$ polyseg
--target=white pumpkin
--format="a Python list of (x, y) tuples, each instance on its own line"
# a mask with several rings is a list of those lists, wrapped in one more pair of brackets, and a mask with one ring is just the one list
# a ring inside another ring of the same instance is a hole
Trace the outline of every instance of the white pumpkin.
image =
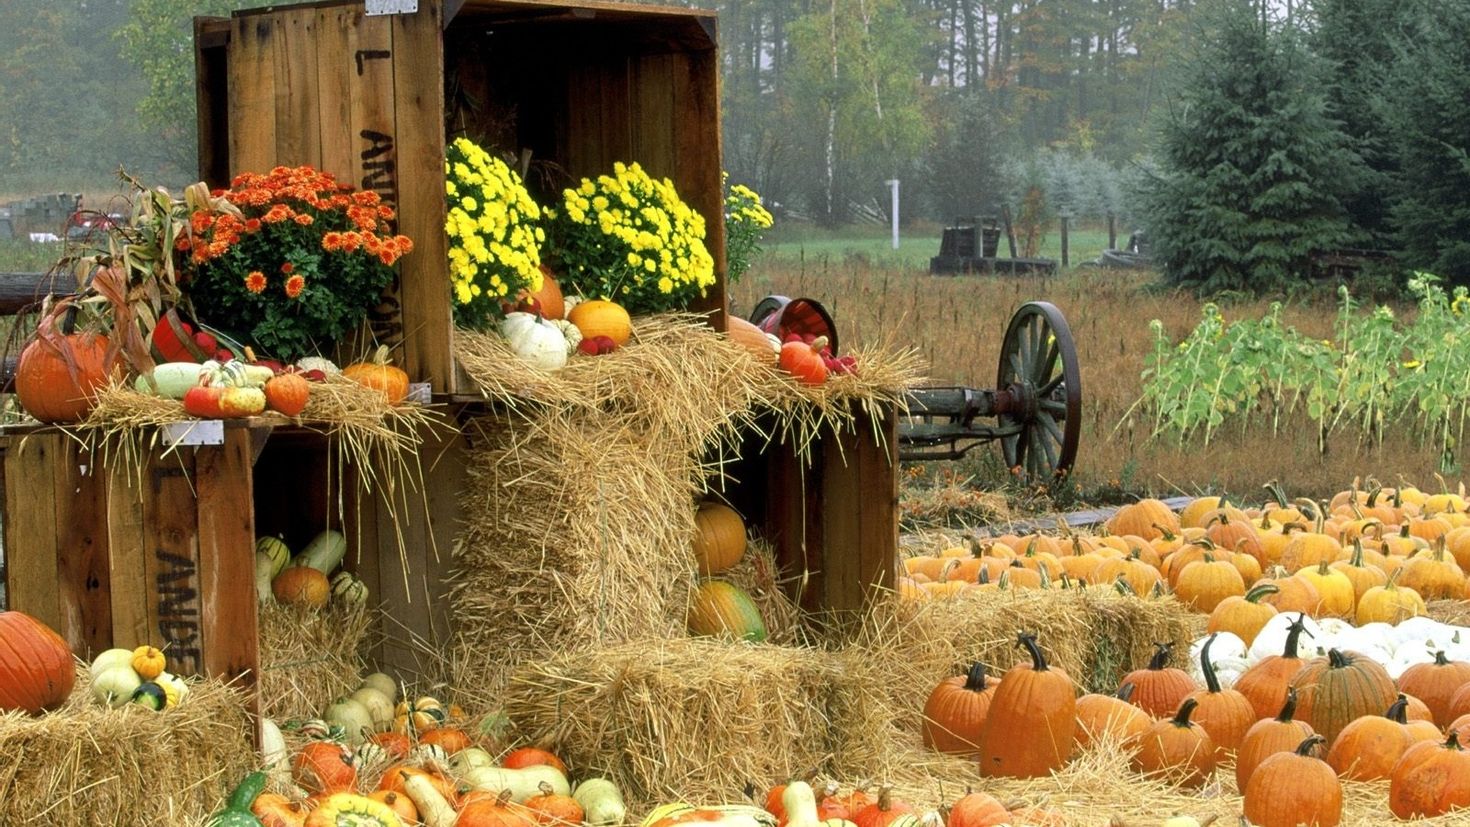
[(1421, 641), (1440, 641), (1447, 642), (1451, 634), (1447, 625), (1425, 616), (1415, 616), (1404, 620), (1394, 627), (1393, 633), (1398, 644), (1416, 640)]
[(391, 726), (394, 715), (394, 702), (375, 687), (364, 685), (355, 691), (349, 698), (362, 704), (367, 710), (377, 731), (383, 731)]
[(129, 665), (115, 665), (92, 676), (91, 687), (93, 696), (98, 702), (114, 708), (118, 708), (128, 703), (142, 682), (140, 677)]
[[(1247, 667), (1247, 648), (1243, 640), (1230, 631), (1214, 634), (1215, 640), (1210, 649), (1211, 662), (1222, 685), (1227, 688), (1234, 683), (1234, 678)], [(1198, 685), (1204, 685), (1203, 667), (1200, 662), (1202, 649), (1212, 636), (1206, 635), (1192, 642), (1187, 671)], [(1228, 678), (1226, 673), (1233, 673)]]
[(168, 672), (162, 672), (153, 680), (157, 683), (171, 687), (175, 690), (177, 700), (176, 703), (182, 703), (190, 691), (190, 687), (186, 680), (181, 677)]
[(1370, 648), (1374, 648), (1390, 652), (1396, 647), (1396, 640), (1393, 636), (1393, 626), (1382, 622), (1372, 622), (1338, 634), (1339, 641), (1346, 641), (1345, 648), (1356, 651)]
[(331, 705), (323, 717), (328, 724), (341, 727), (348, 744), (355, 746), (363, 742), (368, 734), (374, 731), (373, 718), (367, 708), (360, 702), (351, 698), (342, 698)]
[(484, 750), (476, 747), (470, 747), (456, 753), (450, 759), (450, 767), (455, 774), (460, 775), (474, 768), (485, 766), (495, 766), (496, 762), (494, 757)]
[(512, 312), (507, 315), (500, 325), (500, 333), (508, 342), (513, 352), (526, 361), (544, 370), (556, 370), (566, 365), (568, 356), (566, 337), (555, 327), (533, 314), (521, 312)]
[(264, 767), (275, 780), (290, 779), (290, 752), (285, 742), (283, 734), (277, 724), (271, 719), (261, 718), (260, 723), (260, 748)]
[[(1274, 616), (1265, 624), (1250, 646), (1249, 655), (1252, 662), (1256, 662), (1268, 656), (1279, 655), (1283, 653), (1290, 626), (1299, 615), (1295, 613), (1283, 613)], [(1323, 637), (1322, 631), (1318, 623), (1310, 617), (1302, 617), (1304, 630), (1298, 640), (1299, 653), (1303, 657), (1310, 657), (1307, 653), (1312, 651), (1319, 638)]]
[(91, 663), (89, 669), (89, 676), (94, 680), (101, 673), (120, 665), (126, 665), (130, 667), (133, 656), (133, 649), (112, 648), (101, 652)]
[(368, 675), (362, 681), (362, 686), (375, 689), (393, 702), (397, 701), (398, 686), (393, 678), (382, 672), (377, 672)]

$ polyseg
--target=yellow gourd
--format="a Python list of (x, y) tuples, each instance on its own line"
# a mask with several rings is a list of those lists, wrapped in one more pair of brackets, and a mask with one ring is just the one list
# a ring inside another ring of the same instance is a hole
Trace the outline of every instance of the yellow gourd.
[(134, 649), (131, 661), (132, 668), (143, 681), (150, 681), (162, 674), (166, 667), (166, 659), (163, 653), (157, 648), (145, 645)]

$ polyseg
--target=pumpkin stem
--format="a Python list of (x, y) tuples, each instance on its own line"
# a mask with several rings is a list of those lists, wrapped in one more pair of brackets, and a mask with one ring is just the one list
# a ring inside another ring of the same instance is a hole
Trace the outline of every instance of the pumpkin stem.
[(1329, 668), (1336, 669), (1343, 668), (1349, 665), (1351, 662), (1346, 655), (1335, 648), (1331, 648), (1328, 654), (1329, 664)]
[(964, 688), (970, 691), (980, 692), (985, 690), (987, 682), (986, 670), (984, 664), (980, 662), (975, 662), (969, 669), (966, 682)]
[(1156, 651), (1147, 668), (1152, 671), (1159, 671), (1166, 668), (1172, 651), (1172, 644), (1155, 642)]
[(1442, 649), (1436, 652), (1434, 665), (1439, 666), (1445, 666), (1450, 665), (1450, 661), (1446, 657), (1445, 653)]
[(1262, 487), (1271, 495), (1277, 505), (1284, 509), (1289, 507), (1289, 502), (1283, 487), (1278, 480), (1272, 479)]
[(1018, 637), (1018, 644), (1025, 647), (1031, 656), (1033, 670), (1039, 672), (1048, 671), (1049, 667), (1037, 642), (1036, 634), (1023, 632)]
[(379, 345), (375, 352), (373, 359), (373, 364), (378, 365), (385, 365), (389, 364), (390, 347), (387, 344)]
[(1305, 632), (1310, 637), (1314, 637), (1311, 633), (1306, 631), (1304, 623), (1305, 613), (1299, 613), (1297, 619), (1291, 622), (1286, 639), (1284, 647), (1283, 657), (1293, 659), (1298, 658), (1298, 648), (1300, 636)]
[(1128, 682), (1121, 685), (1114, 696), (1125, 702), (1129, 702), (1136, 689), (1136, 685), (1132, 682)]
[(1389, 707), (1383, 716), (1396, 723), (1403, 724), (1407, 724), (1407, 698), (1404, 694), (1400, 693), (1394, 703)]
[(1193, 698), (1186, 698), (1181, 704), (1172, 721), (1174, 726), (1187, 729), (1190, 725), (1190, 717), (1198, 705), (1197, 699)]
[(1201, 649), (1200, 655), (1201, 667), (1205, 679), (1207, 691), (1212, 694), (1219, 694), (1222, 690), (1215, 669), (1209, 657), (1209, 650), (1219, 633), (1215, 633), (1210, 635)]
[(1462, 750), (1458, 737), (1458, 730), (1453, 730), (1450, 733), (1446, 741), (1443, 746), (1447, 749), (1458, 750), (1456, 751)]
[(980, 585), (991, 583), (988, 568), (981, 566), (977, 577), (977, 581)]
[(1114, 586), (1118, 593), (1125, 596), (1137, 596), (1136, 592), (1131, 585), (1127, 581), (1124, 575), (1120, 573), (1115, 579)]
[(1288, 687), (1286, 700), (1283, 706), (1275, 720), (1281, 723), (1288, 723), (1292, 721), (1295, 713), (1298, 699), (1295, 687)]
[(1302, 741), (1295, 750), (1296, 755), (1304, 757), (1311, 757), (1312, 753), (1319, 744), (1326, 744), (1325, 738), (1318, 734), (1313, 734)]
[(876, 805), (879, 810), (883, 812), (888, 812), (891, 808), (892, 804), (891, 797), (891, 788), (887, 786), (883, 786), (879, 788)]
[(1252, 587), (1244, 596), (1245, 601), (1251, 603), (1258, 603), (1263, 598), (1271, 594), (1279, 593), (1279, 587), (1273, 584), (1265, 583)]

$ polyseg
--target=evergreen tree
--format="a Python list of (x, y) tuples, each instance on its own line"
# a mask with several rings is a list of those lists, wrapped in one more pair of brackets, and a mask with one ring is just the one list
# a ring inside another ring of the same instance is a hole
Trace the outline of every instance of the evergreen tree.
[(992, 96), (984, 93), (947, 94), (937, 101), (935, 143), (928, 155), (922, 188), (932, 214), (946, 220), (997, 215), (1010, 187), (1006, 171), (1006, 162), (1010, 155)]
[(1396, 161), (1394, 144), (1384, 112), (1398, 94), (1384, 82), (1394, 62), (1393, 43), (1406, 21), (1409, 5), (1399, 0), (1318, 0), (1315, 7), (1318, 24), (1312, 38), (1315, 51), (1327, 64), (1325, 89), (1329, 114), (1338, 121), (1363, 163), (1362, 174), (1353, 180), (1343, 202), (1353, 222), (1373, 246), (1383, 248), (1392, 244), (1389, 216), (1390, 192)]
[(1161, 131), (1158, 155), (1161, 174), (1148, 180), (1143, 193), (1145, 220), (1154, 250), (1168, 281), (1206, 292), (1229, 290), (1274, 293), (1309, 276), (1312, 253), (1343, 245), (1353, 237), (1340, 196), (1360, 165), (1336, 123), (1326, 116), (1324, 97), (1311, 85), (1312, 61), (1291, 32), (1262, 21), (1247, 0), (1228, 0), (1183, 76), (1182, 91)]
[(1470, 33), (1470, 2), (1419, 3), (1418, 21), (1404, 42), (1389, 84), (1394, 90), (1389, 116), (1399, 169), (1394, 186), (1396, 197), (1392, 212), (1406, 265), (1430, 271), (1461, 284), (1470, 284), (1470, 130)]

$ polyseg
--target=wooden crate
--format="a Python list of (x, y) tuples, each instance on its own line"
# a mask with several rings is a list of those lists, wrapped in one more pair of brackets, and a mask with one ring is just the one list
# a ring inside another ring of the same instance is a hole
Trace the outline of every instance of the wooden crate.
[(535, 163), (529, 182), (542, 203), (550, 203), (569, 182), (611, 171), (614, 161), (639, 162), (654, 175), (673, 179), (682, 197), (704, 216), (719, 281), (699, 307), (720, 330), (726, 305), (718, 68), (714, 12), (612, 3), (462, 0), (420, 0), (416, 13), (369, 17), (361, 0), (345, 0), (239, 12), (231, 19), (196, 19), (200, 172), (211, 185), (224, 185), (234, 173), (309, 163), (379, 195), (399, 210), (399, 230), (413, 238), (417, 250), (402, 261), (399, 276), (369, 320), (377, 340), (402, 347), (403, 366), (416, 381), (430, 382), (435, 392), (455, 392), (457, 384), (451, 341), (452, 317), (447, 273), (443, 160), (447, 133), (464, 134), (513, 155), (527, 150)]
[(251, 438), (248, 429), (228, 429), (223, 445), (179, 448), (169, 453), (155, 452), (139, 475), (103, 467), (73, 437), (51, 429), (0, 435), (4, 485), (4, 540), (9, 608), (29, 613), (58, 630), (79, 657), (88, 658), (107, 648), (158, 645), (165, 649), (169, 671), (182, 675), (208, 675), (253, 685), (258, 662), (256, 596), (254, 586), (254, 523), (251, 502)]

